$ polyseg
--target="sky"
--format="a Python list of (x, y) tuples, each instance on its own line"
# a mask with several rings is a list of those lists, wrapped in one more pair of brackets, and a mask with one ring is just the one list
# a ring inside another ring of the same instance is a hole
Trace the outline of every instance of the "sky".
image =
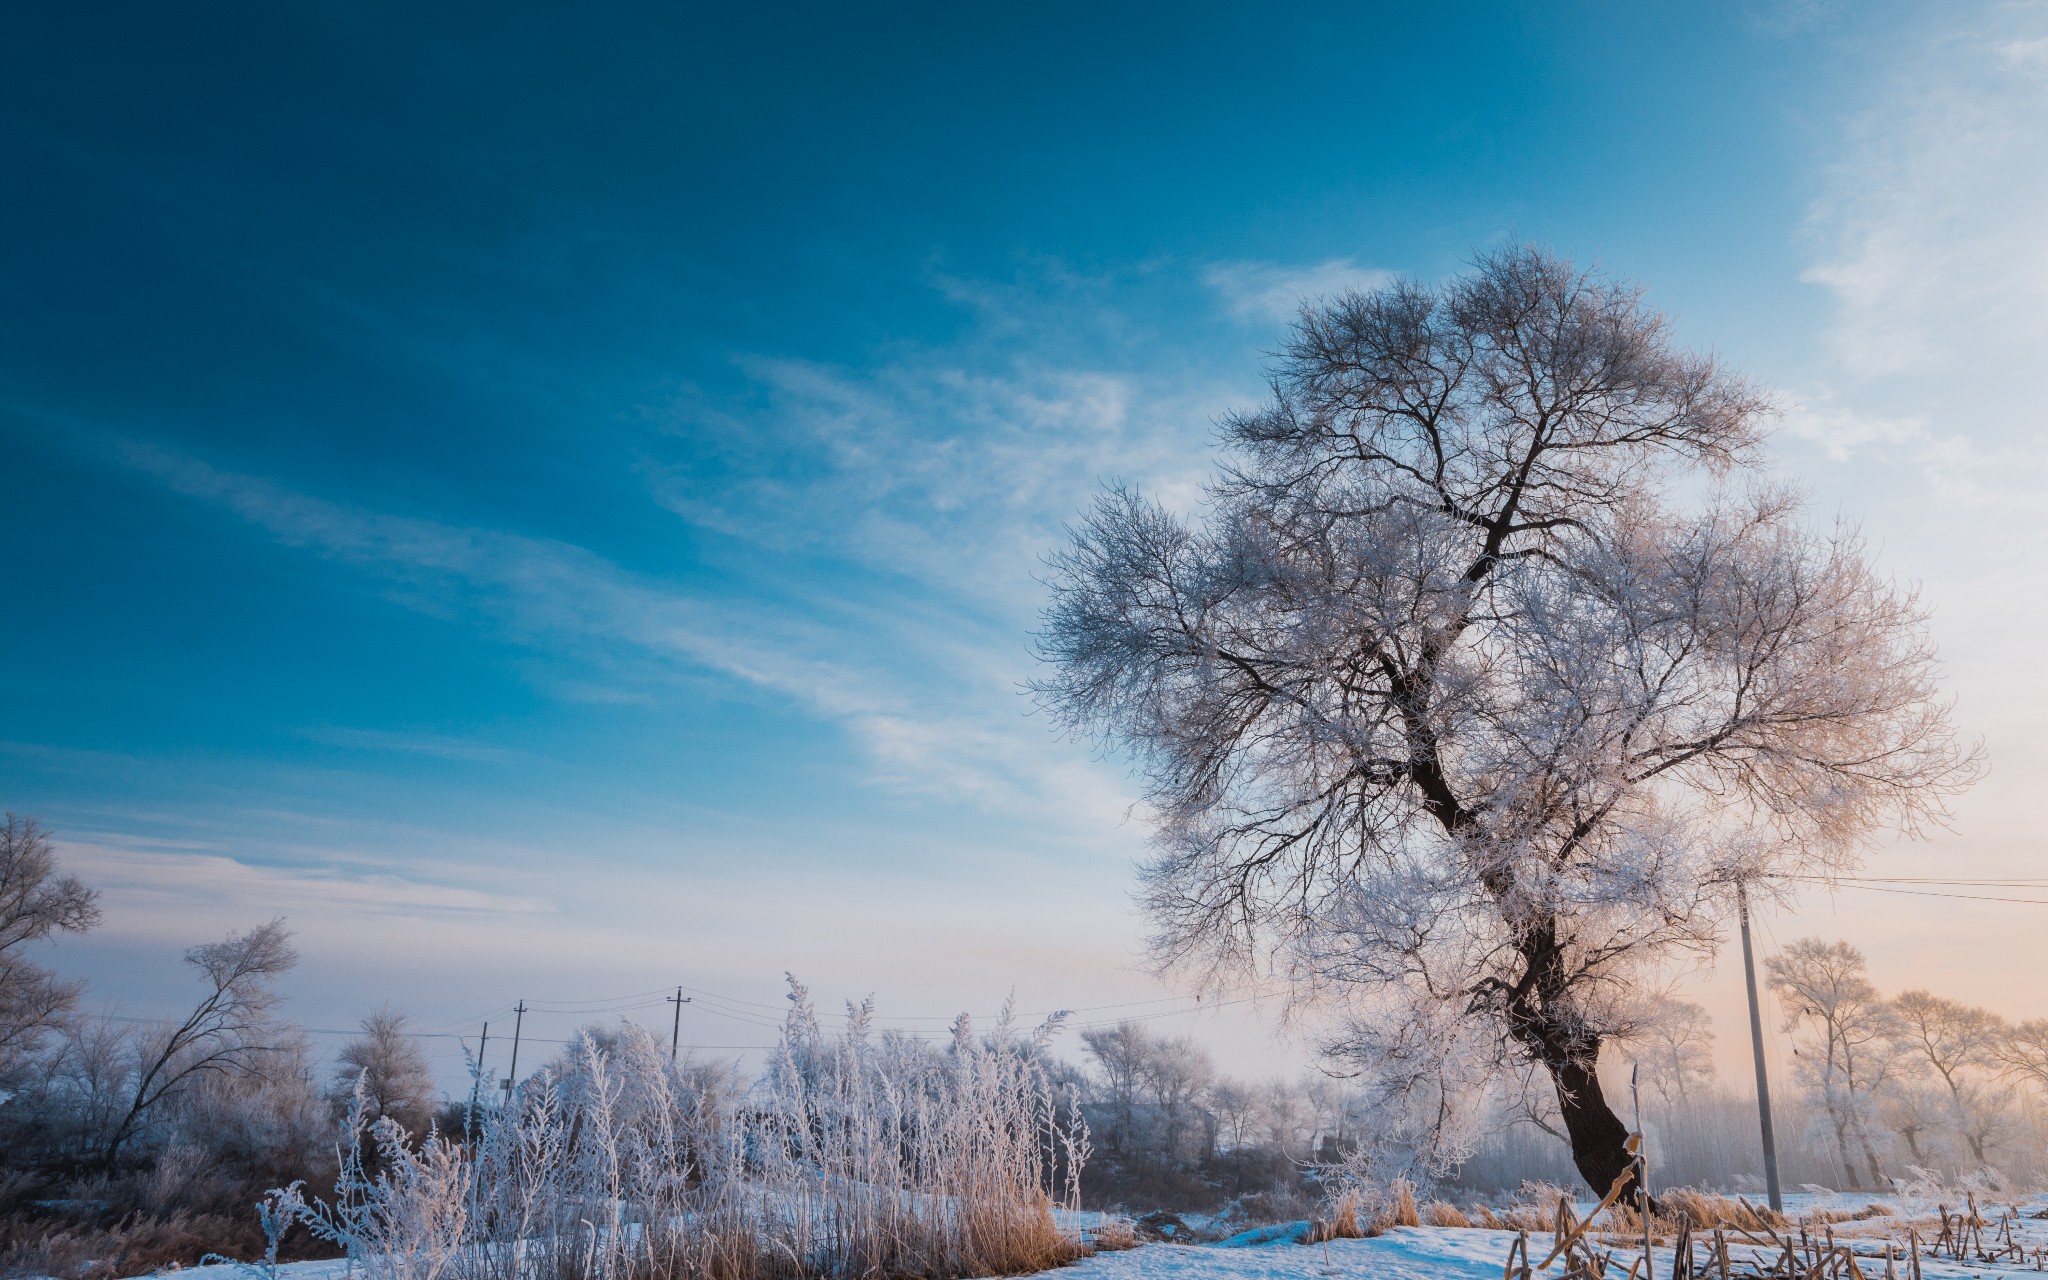
[[(2048, 572), (2038, 554), (2048, 458), (2035, 379), (2048, 345), (2048, 5), (1759, 2), (1748, 4), (638, 6), (130, 4), (25, 9), (0, 47), (0, 527), (8, 608), (0, 634), (0, 804), (48, 824), (67, 865), (102, 890), (104, 925), (42, 950), (108, 1016), (155, 1016), (191, 998), (183, 948), (283, 915), (305, 957), (284, 989), (323, 1047), (385, 1002), (444, 1037), (504, 1032), (516, 1000), (541, 1045), (618, 1015), (667, 1029), (682, 986), (681, 1040), (720, 1056), (771, 1044), (787, 970), (830, 1007), (874, 992), (881, 1023), (937, 1032), (955, 1012), (1076, 1010), (1076, 1025), (1133, 1015), (1204, 1038), (1231, 1071), (1291, 1070), (1302, 1051), (1263, 1001), (1216, 1007), (1148, 974), (1130, 890), (1145, 831), (1124, 766), (1056, 735), (1025, 696), (1044, 553), (1106, 480), (1191, 504), (1210, 468), (1217, 415), (1249, 402), (1299, 300), (1407, 275), (1435, 281), (1512, 237), (1640, 281), (1680, 334), (1778, 389), (1775, 465), (1927, 601), (1964, 732), (1983, 740), (1991, 768), (1943, 832), (1874, 849), (1869, 875), (1988, 878), (2039, 873)], [(1970, 994), (2009, 1016), (2044, 1016), (2045, 905), (1843, 889), (1763, 913), (1761, 947), (1813, 933), (1862, 945), (1880, 985)], [(1739, 967), (1677, 975), (1716, 1016), (1724, 1065), (1744, 1049)], [(457, 1039), (430, 1041), (446, 1079), (459, 1070)]]

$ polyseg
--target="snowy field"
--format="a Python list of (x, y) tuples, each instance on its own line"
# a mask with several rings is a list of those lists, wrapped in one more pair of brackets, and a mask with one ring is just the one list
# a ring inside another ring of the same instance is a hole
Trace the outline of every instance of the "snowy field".
[[(1514, 1232), (1442, 1227), (1397, 1227), (1376, 1238), (1300, 1245), (1306, 1222), (1259, 1228), (1214, 1244), (1154, 1243), (1123, 1251), (1097, 1253), (1058, 1271), (1065, 1280), (1297, 1280), (1308, 1277), (1358, 1277), (1362, 1280), (1500, 1280)], [(1801, 1194), (1787, 1197), (1787, 1209), (1794, 1218), (1819, 1212), (1853, 1212), (1880, 1203), (1895, 1212), (1858, 1221), (1833, 1223), (1835, 1239), (1853, 1248), (1871, 1280), (1884, 1276), (1883, 1240), (1903, 1241), (1909, 1223), (1929, 1238), (1936, 1206), (1888, 1197)], [(1990, 1263), (1921, 1257), (1922, 1280), (1987, 1280), (1992, 1277), (2042, 1275), (2041, 1251), (2048, 1248), (2048, 1196), (2033, 1195), (1980, 1204), (1985, 1219), (1995, 1221), (2017, 1207), (2013, 1238), (2029, 1255), (2027, 1262)], [(350, 1264), (337, 1260), (287, 1264), (276, 1268), (277, 1280), (350, 1280)], [(257, 1280), (263, 1269), (244, 1265), (211, 1265), (178, 1273), (193, 1280)], [(1641, 1248), (1603, 1236), (1602, 1246), (1616, 1253), (1614, 1280), (1622, 1280)], [(1672, 1250), (1655, 1250), (1656, 1276), (1672, 1274)], [(1764, 1250), (1732, 1245), (1732, 1260), (1740, 1271), (1749, 1257)], [(1548, 1250), (1548, 1235), (1535, 1240), (1538, 1262)], [(1545, 1274), (1561, 1276), (1565, 1267), (1560, 1260)], [(1908, 1274), (1901, 1258), (1898, 1273)]]

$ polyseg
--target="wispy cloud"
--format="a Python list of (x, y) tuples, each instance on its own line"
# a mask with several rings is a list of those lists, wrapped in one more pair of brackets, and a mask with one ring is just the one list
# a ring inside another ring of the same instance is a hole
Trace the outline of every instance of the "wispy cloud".
[(1899, 42), (1904, 55), (1883, 92), (1854, 122), (1847, 152), (1830, 170), (1809, 222), (1821, 258), (1803, 277), (1828, 289), (1835, 300), (1832, 347), (1847, 370), (1865, 376), (1980, 368), (2017, 358), (2036, 363), (2048, 332), (2048, 238), (2041, 235), (2041, 212), (2048, 200), (2048, 53), (2048, 5), (2022, 4), (1929, 10), (1929, 20), (1943, 25)]
[[(900, 614), (838, 594), (828, 585), (783, 583), (780, 598), (708, 597), (677, 583), (633, 573), (583, 547), (559, 541), (385, 512), (302, 493), (261, 477), (231, 472), (157, 446), (131, 445), (129, 462), (177, 492), (218, 505), (284, 543), (356, 568), (383, 583), (393, 599), (411, 608), (492, 624), (514, 642), (574, 658), (607, 688), (656, 685), (705, 672), (789, 701), (846, 731), (868, 758), (876, 780), (905, 791), (936, 792), (994, 808), (1039, 808), (1057, 796), (1056, 815), (1100, 817), (1126, 806), (1113, 783), (1096, 770), (1076, 770), (1017, 696), (1024, 640), (1012, 633), (998, 647), (1012, 657), (992, 657), (989, 640), (947, 622), (945, 607), (909, 603)], [(308, 734), (342, 744), (484, 760), (470, 744), (414, 735), (314, 727)]]
[(1235, 261), (1212, 264), (1204, 273), (1204, 281), (1223, 298), (1231, 314), (1241, 319), (1265, 322), (1292, 320), (1305, 300), (1332, 297), (1348, 291), (1364, 291), (1381, 286), (1393, 280), (1392, 272), (1360, 266), (1352, 258), (1337, 258), (1304, 267), (1260, 262)]
[(69, 838), (60, 842), (66, 868), (83, 874), (95, 887), (137, 915), (161, 907), (183, 908), (202, 898), (247, 917), (264, 913), (372, 915), (388, 919), (423, 919), (447, 916), (529, 917), (550, 915), (555, 908), (545, 897), (498, 892), (468, 883), (453, 883), (397, 874), (387, 868), (333, 865), (264, 866), (220, 853), (173, 847), (128, 836), (120, 839)]
[(1842, 462), (1874, 448), (1887, 452), (1920, 451), (1932, 440), (1925, 419), (1916, 416), (1892, 417), (1865, 413), (1839, 403), (1824, 395), (1791, 406), (1779, 424), (1786, 435), (1815, 446), (1834, 462)]
[[(890, 574), (919, 580), (984, 610), (996, 606), (1014, 626), (1017, 606), (1034, 598), (1039, 557), (1060, 538), (1060, 527), (1106, 478), (1132, 479), (1179, 506), (1197, 503), (1208, 466), (1203, 445), (1216, 415), (1235, 397), (1207, 380), (1185, 386), (1154, 376), (1020, 363), (991, 371), (933, 355), (862, 372), (801, 360), (753, 358), (740, 362), (762, 393), (764, 408), (745, 416), (708, 404), (675, 405), (680, 458), (652, 468), (658, 501), (687, 519), (771, 548), (821, 550)], [(709, 435), (727, 442), (725, 452), (709, 457), (696, 444)]]

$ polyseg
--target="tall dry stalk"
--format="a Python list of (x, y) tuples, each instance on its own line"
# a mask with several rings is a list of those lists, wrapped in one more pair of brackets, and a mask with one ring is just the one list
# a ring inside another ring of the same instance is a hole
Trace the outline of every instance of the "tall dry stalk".
[[(793, 1007), (782, 1042), (752, 1095), (737, 1102), (694, 1086), (644, 1030), (628, 1026), (606, 1046), (586, 1035), (565, 1061), (522, 1085), (509, 1105), (478, 1113), (467, 1141), (435, 1133), (415, 1145), (388, 1119), (365, 1130), (357, 1108), (343, 1148), (345, 1172), (334, 1204), (305, 1202), (296, 1187), (273, 1193), (268, 1217), (305, 1222), (383, 1280), (852, 1280), (883, 1275), (940, 1279), (1035, 1272), (1080, 1254), (1078, 1234), (1061, 1227), (1054, 1210), (1077, 1208), (1079, 1176), (1090, 1150), (1077, 1100), (1052, 1087), (1038, 1064), (1044, 1036), (1018, 1036), (1007, 1020), (983, 1037), (961, 1018), (945, 1051), (872, 1031), (872, 1007), (854, 1006), (844, 1035), (824, 1036), (802, 986), (792, 982)], [(363, 1151), (378, 1153), (366, 1174)]]

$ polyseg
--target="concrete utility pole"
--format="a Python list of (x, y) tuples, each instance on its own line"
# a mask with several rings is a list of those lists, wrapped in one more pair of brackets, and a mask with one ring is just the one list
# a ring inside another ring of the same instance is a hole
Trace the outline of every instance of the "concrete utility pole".
[(503, 1085), (506, 1101), (509, 1106), (517, 1077), (517, 1061), (525, 1008), (522, 999), (515, 1007), (515, 1033), (508, 1076), (504, 1080)]
[(1738, 880), (1737, 887), (1741, 938), (1752, 1040), (1762, 1148), (1770, 1209), (1783, 1213), (1783, 1200), (1777, 1160), (1757, 982), (1753, 957), (1749, 912), (1744, 883)]
[(671, 1058), (672, 1063), (676, 1062), (679, 1052), (680, 1016), (682, 1004), (691, 1003), (693, 998), (682, 996), (683, 988), (679, 986), (674, 997), (664, 997), (669, 1002), (675, 1005)]
[(1635, 1122), (1635, 1163), (1644, 1239), (1644, 1274), (1647, 1280), (1654, 1280), (1651, 1198), (1647, 1154), (1647, 1141), (1641, 1114), (1639, 1087), (1639, 1060), (1631, 1064), (1630, 1092)]

